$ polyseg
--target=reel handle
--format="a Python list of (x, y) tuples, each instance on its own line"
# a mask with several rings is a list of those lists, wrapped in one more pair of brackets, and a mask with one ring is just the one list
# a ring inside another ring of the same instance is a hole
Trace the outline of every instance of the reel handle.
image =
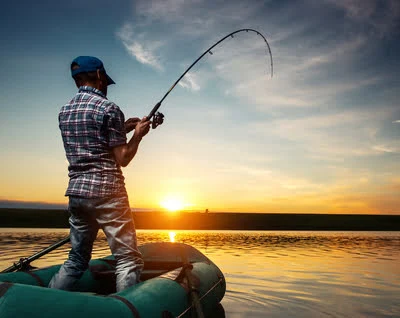
[(152, 129), (154, 129), (163, 123), (164, 119), (164, 115), (162, 113), (158, 112), (157, 111), (153, 117), (152, 125)]

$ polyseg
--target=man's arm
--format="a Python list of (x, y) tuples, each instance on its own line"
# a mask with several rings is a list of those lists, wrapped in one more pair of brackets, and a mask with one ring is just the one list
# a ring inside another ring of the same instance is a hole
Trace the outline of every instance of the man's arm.
[(136, 154), (140, 143), (142, 139), (149, 131), (151, 122), (145, 117), (141, 121), (136, 124), (133, 136), (132, 137), (127, 144), (122, 145), (115, 147), (112, 149), (115, 159), (120, 166), (125, 167), (129, 164)]

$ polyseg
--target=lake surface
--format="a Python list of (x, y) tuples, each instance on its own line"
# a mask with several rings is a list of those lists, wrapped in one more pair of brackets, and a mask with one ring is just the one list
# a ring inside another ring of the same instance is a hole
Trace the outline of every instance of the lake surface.
[[(227, 291), (222, 302), (226, 317), (400, 317), (400, 232), (320, 232), (278, 231), (175, 231), (175, 241), (189, 244), (197, 248), (217, 264), (224, 273), (227, 283)], [(61, 229), (12, 229), (0, 228), (0, 270), (11, 265), (22, 257), (27, 257), (60, 240), (68, 235), (68, 230)], [(34, 266), (46, 266), (63, 262), (67, 256), (69, 245), (65, 245), (33, 263)], [(138, 230), (139, 244), (160, 241), (170, 241), (169, 231)], [(104, 234), (100, 233), (94, 247), (93, 258), (105, 256), (110, 254)]]

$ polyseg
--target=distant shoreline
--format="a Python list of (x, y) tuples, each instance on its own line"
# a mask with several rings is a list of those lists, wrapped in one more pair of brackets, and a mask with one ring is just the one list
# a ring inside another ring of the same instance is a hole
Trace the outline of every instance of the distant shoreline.
[[(331, 231), (400, 231), (400, 215), (382, 215), (318, 214), (254, 213), (215, 213), (181, 212), (175, 214), (164, 212), (132, 212), (135, 223), (136, 229), (193, 230), (308, 230)], [(64, 209), (36, 209), (0, 208), (0, 228), (68, 228), (68, 212)]]

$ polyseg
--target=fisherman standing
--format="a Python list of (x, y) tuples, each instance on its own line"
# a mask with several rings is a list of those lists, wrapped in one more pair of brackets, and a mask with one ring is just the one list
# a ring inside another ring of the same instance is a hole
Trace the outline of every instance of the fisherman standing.
[[(100, 228), (104, 231), (111, 251), (116, 260), (116, 289), (120, 291), (137, 283), (143, 268), (143, 261), (137, 246), (136, 232), (126, 191), (121, 166), (126, 167), (136, 154), (141, 140), (149, 131), (151, 122), (145, 117), (141, 120), (137, 118), (130, 118), (125, 122), (124, 115), (118, 106), (106, 98), (108, 85), (116, 83), (107, 75), (101, 60), (90, 56), (79, 56), (71, 63), (71, 73), (79, 91), (71, 101), (62, 107), (59, 116), (59, 125), (69, 166), (69, 184), (65, 195), (69, 197), (70, 228), (71, 248), (68, 259), (50, 281), (49, 287), (66, 290), (74, 290), (77, 282), (88, 268), (94, 241)], [(128, 143), (126, 134), (133, 130), (134, 133)]]

